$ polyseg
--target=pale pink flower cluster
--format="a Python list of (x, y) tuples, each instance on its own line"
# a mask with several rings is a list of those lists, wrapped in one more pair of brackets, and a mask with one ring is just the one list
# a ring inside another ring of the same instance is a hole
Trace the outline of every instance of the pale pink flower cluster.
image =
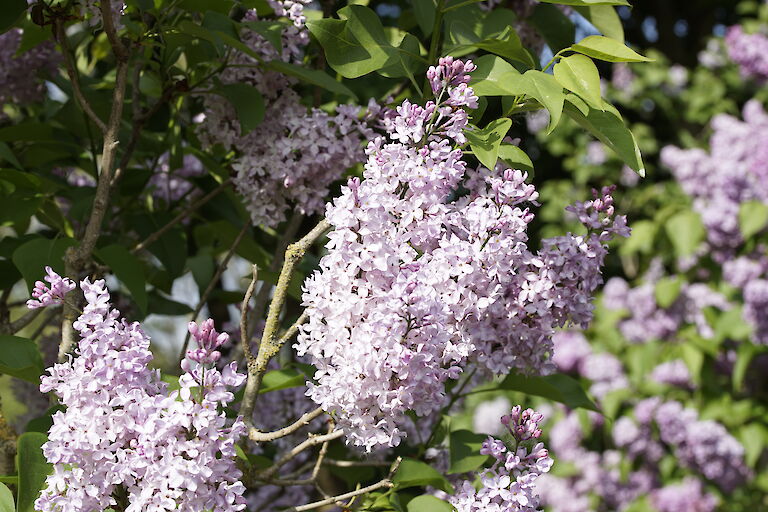
[[(235, 111), (226, 99), (210, 95), (205, 96), (206, 112), (198, 131), (203, 143), (210, 146), (218, 144), (237, 152), (232, 165), (236, 173), (234, 184), (242, 197), (254, 223), (275, 226), (284, 220), (290, 211), (306, 214), (322, 213), (331, 184), (342, 177), (345, 170), (364, 159), (363, 142), (373, 136), (366, 121), (360, 118), (362, 109), (349, 105), (339, 105), (334, 116), (319, 108), (307, 109), (300, 101), (300, 96), (291, 88), (293, 80), (278, 72), (265, 69), (256, 59), (244, 53), (236, 53), (233, 59), (234, 66), (226, 69), (219, 77), (224, 84), (241, 83), (252, 85), (262, 94), (265, 104), (264, 121), (248, 134), (242, 134)], [(244, 27), (241, 37), (245, 44), (260, 55), (264, 61), (280, 60), (300, 63), (304, 46), (309, 42), (303, 11), (304, 1), (273, 1), (269, 2), (278, 15), (288, 17), (294, 23), (283, 31), (281, 48), (276, 48), (257, 32)], [(249, 11), (243, 21), (258, 21), (255, 11)]]
[(34, 288), (31, 293), (32, 298), (25, 303), (29, 309), (35, 309), (52, 305), (57, 305), (62, 303), (66, 294), (75, 289), (76, 285), (71, 279), (59, 276), (50, 266), (45, 266), (46, 275), (43, 279), (50, 284), (50, 288), (42, 281), (36, 281)]
[[(119, 311), (111, 309), (109, 295), (102, 280), (91, 282), (86, 278), (81, 284), (87, 304), (74, 326), (81, 336), (76, 357), (48, 369), (50, 375), (42, 377), (41, 392), (54, 392), (65, 409), (56, 413), (42, 452), (54, 468), (34, 506), (42, 512), (90, 512), (118, 506), (127, 512), (176, 510), (226, 512), (243, 510), (245, 506), (240, 472), (235, 463), (235, 443), (245, 432), (245, 424), (238, 418), (230, 425), (221, 409), (235, 398), (230, 389), (241, 385), (246, 377), (237, 373), (235, 362), (219, 371), (215, 367), (184, 362), (178, 390), (170, 392), (157, 371), (147, 367), (152, 358), (149, 340), (139, 325), (119, 318)], [(215, 345), (223, 338), (205, 325), (191, 328), (196, 338), (204, 341), (198, 360), (211, 361)]]
[(591, 315), (591, 294), (600, 282), (600, 267), (607, 250), (603, 244), (615, 234), (628, 234), (623, 218), (614, 215), (608, 192), (574, 208), (594, 229), (584, 236), (569, 235), (545, 241), (539, 254), (528, 251), (526, 228), (534, 216), (527, 206), (539, 197), (524, 172), (501, 168), (468, 170), (457, 145), (466, 141), (467, 108), (477, 101), (468, 83), (473, 64), (445, 58), (427, 73), (436, 98), (422, 107), (407, 101), (383, 117), (390, 141), (380, 137), (369, 143), (363, 181), (353, 178), (326, 210), (326, 217), (334, 227), (319, 269), (306, 281), (304, 299), (310, 317), (295, 345), (300, 355), (309, 354), (318, 371), (308, 390), (309, 396), (326, 410), (335, 414), (349, 441), (368, 450), (380, 446), (396, 446), (404, 435), (403, 424), (409, 409), (423, 417), (443, 406), (445, 381), (458, 378), (468, 360), (478, 361), (488, 372), (504, 373), (514, 368), (530, 371), (547, 371), (553, 328), (569, 321), (586, 324)]
[(489, 436), (480, 450), (480, 454), (492, 456), (495, 460), (492, 467), (481, 472), (480, 476), (481, 486), (478, 490), (467, 480), (462, 482), (458, 492), (448, 500), (459, 512), (533, 512), (539, 510), (539, 500), (536, 483), (538, 478), (551, 469), (553, 461), (543, 443), (537, 443), (529, 449), (520, 444), (525, 441), (538, 438), (541, 433), (538, 423), (543, 419), (542, 415), (530, 409), (523, 411), (520, 406), (516, 406), (510, 415), (502, 417), (501, 422), (513, 436), (515, 443), (514, 449), (508, 448), (504, 442)]

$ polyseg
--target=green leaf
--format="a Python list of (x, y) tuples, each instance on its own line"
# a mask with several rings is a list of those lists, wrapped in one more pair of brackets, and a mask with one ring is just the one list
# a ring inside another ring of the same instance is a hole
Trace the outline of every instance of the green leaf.
[(585, 408), (593, 411), (600, 412), (598, 408), (586, 394), (578, 381), (566, 375), (556, 374), (540, 377), (527, 377), (515, 374), (510, 374), (499, 385), (500, 389), (519, 391), (530, 395), (542, 397), (562, 403), (571, 408)]
[(419, 0), (412, 1), (412, 3), (415, 16), (418, 24), (424, 35), (428, 37), (431, 35), (433, 29), (436, 11), (436, 6), (432, 1), (427, 2)]
[(502, 140), (512, 125), (512, 121), (507, 118), (503, 118), (492, 121), (484, 128), (480, 130), (465, 131), (466, 137), (473, 152), (480, 162), (489, 169), (493, 170), (497, 162), (499, 154), (499, 150)]
[(42, 279), (45, 273), (45, 266), (51, 266), (59, 275), (64, 275), (64, 255), (67, 248), (76, 245), (76, 241), (65, 238), (51, 240), (43, 238), (36, 238), (18, 247), (13, 253), (12, 260), (27, 283), (29, 290), (33, 289), (36, 281)]
[(13, 495), (12, 493), (4, 483), (0, 483), (0, 512), (15, 512), (15, 505)]
[(4, 0), (2, 8), (0, 10), (0, 34), (7, 32), (10, 28), (14, 26), (28, 8), (28, 4), (26, 0)]
[(409, 501), (407, 505), (407, 512), (451, 512), (455, 509), (452, 505), (432, 495), (421, 495)]
[(146, 289), (146, 280), (143, 266), (139, 259), (122, 246), (114, 244), (95, 251), (96, 255), (107, 265), (114, 274), (126, 287), (134, 300), (144, 314), (147, 312), (148, 301), (148, 297)]
[(37, 346), (32, 340), (11, 335), (0, 335), (0, 374), (5, 374), (37, 384), (40, 382), (40, 376), (43, 371), (43, 362)]
[(301, 66), (280, 61), (272, 61), (266, 65), (266, 67), (297, 78), (303, 81), (320, 87), (330, 92), (336, 93), (356, 100), (357, 96), (347, 87), (333, 78), (323, 71), (311, 69)]
[(529, 171), (533, 171), (533, 164), (529, 157), (522, 149), (517, 146), (509, 144), (502, 144), (499, 149), (498, 156), (514, 169)]
[(679, 277), (666, 277), (659, 280), (656, 284), (654, 290), (656, 302), (661, 308), (669, 308), (675, 301), (680, 294), (683, 282)]
[(530, 53), (524, 48), (518, 35), (510, 26), (494, 37), (482, 38), (463, 20), (455, 20), (450, 27), (450, 35), (455, 46), (447, 50), (448, 54), (460, 49), (464, 50), (473, 48), (481, 49), (512, 60), (520, 62), (531, 68), (535, 67), (536, 63)]
[(390, 27), (386, 27), (385, 32), (392, 47), (399, 49), (382, 69), (377, 72), (383, 76), (391, 78), (408, 77), (415, 81), (414, 74), (420, 65), (419, 60), (421, 48), (418, 38), (406, 32)]
[(603, 36), (594, 35), (587, 37), (575, 44), (571, 46), (571, 49), (590, 57), (610, 62), (648, 62), (652, 60), (637, 53), (623, 44), (622, 42)]
[(453, 488), (446, 478), (436, 470), (427, 464), (414, 459), (406, 458), (401, 463), (393, 479), (393, 481), (398, 488), (419, 487), (423, 487), (429, 485), (442, 490), (450, 494), (453, 494)]
[(381, 21), (374, 11), (361, 5), (348, 5), (338, 11), (339, 20), (327, 18), (308, 21), (307, 26), (312, 34), (324, 48), (327, 61), (332, 68), (346, 78), (356, 78), (381, 69), (396, 62), (397, 54), (399, 50), (391, 46)]
[(599, 72), (593, 61), (589, 58), (583, 55), (576, 54), (560, 59), (558, 63), (554, 65), (554, 77), (562, 86), (581, 97), (593, 106), (602, 109), (602, 104)]
[(542, 4), (536, 6), (532, 15), (525, 21), (532, 25), (543, 37), (548, 46), (556, 53), (562, 49), (567, 47), (574, 42), (575, 34), (575, 25), (557, 6)]
[(47, 435), (37, 432), (28, 432), (19, 436), (17, 443), (17, 453), (19, 480), (18, 491), (18, 505), (17, 512), (35, 512), (34, 503), (44, 486), (46, 477), (52, 470), (52, 465), (47, 462), (40, 447), (47, 441)]
[(488, 459), (488, 455), (484, 455), (480, 454), (480, 450), (487, 435), (477, 434), (467, 430), (458, 430), (450, 433), (449, 442), (450, 466), (448, 470), (448, 474), (452, 474), (463, 473), (478, 470)]
[(42, 27), (27, 20), (24, 24), (20, 42), (16, 54), (18, 56), (46, 41), (51, 39), (52, 35), (52, 31), (47, 27)]
[(475, 62), (477, 68), (471, 75), (472, 78), (470, 83), (476, 95), (481, 96), (512, 96), (521, 95), (525, 93), (523, 86), (522, 75), (510, 64), (500, 57), (492, 55), (484, 55)]
[(522, 86), (525, 94), (535, 99), (545, 107), (549, 111), (550, 117), (550, 121), (546, 134), (551, 133), (558, 124), (562, 114), (565, 97), (562, 86), (558, 82), (553, 76), (537, 70), (529, 70), (524, 73)]
[(622, 23), (620, 18), (614, 7), (609, 5), (603, 5), (601, 6), (575, 6), (574, 9), (578, 12), (594, 26), (605, 36), (624, 42), (625, 37)]
[(174, 316), (186, 315), (194, 311), (188, 305), (174, 301), (160, 295), (157, 291), (153, 291), (148, 296), (148, 312), (154, 314)]
[(762, 454), (768, 440), (768, 430), (764, 425), (757, 423), (750, 423), (741, 428), (739, 432), (739, 437), (745, 450), (745, 458), (747, 463), (750, 467), (754, 467)]
[(4, 142), (0, 142), (0, 161), (7, 161), (16, 168), (23, 171), (23, 167), (14, 154), (10, 147)]
[(232, 84), (222, 84), (217, 87), (216, 91), (227, 99), (234, 108), (240, 123), (241, 135), (246, 135), (254, 129), (263, 121), (265, 112), (265, 107), (263, 98), (260, 92), (254, 86), (244, 83), (234, 83)]
[(278, 52), (282, 52), (282, 33), (285, 27), (282, 23), (272, 21), (261, 20), (257, 21), (242, 22), (242, 25), (256, 32), (265, 38)]
[(270, 371), (265, 374), (262, 381), (262, 386), (259, 392), (264, 393), (301, 386), (305, 384), (306, 378), (304, 374), (294, 369), (280, 369)]
[(736, 361), (734, 365), (732, 377), (732, 386), (735, 391), (738, 391), (742, 389), (744, 380), (749, 366), (753, 359), (758, 353), (757, 347), (750, 343), (741, 343), (738, 348)]
[(701, 243), (705, 238), (706, 232), (705, 228), (698, 213), (691, 211), (683, 211), (666, 220), (665, 227), (667, 234), (675, 249), (677, 257), (687, 257), (693, 255)]
[(741, 204), (739, 211), (739, 223), (742, 237), (747, 240), (764, 229), (768, 224), (768, 204), (758, 201), (753, 200)]
[(641, 176), (645, 177), (645, 169), (641, 154), (635, 138), (618, 113), (612, 106), (605, 104), (606, 110), (597, 110), (590, 107), (576, 96), (566, 95), (565, 112), (573, 119), (611, 149), (631, 168)]

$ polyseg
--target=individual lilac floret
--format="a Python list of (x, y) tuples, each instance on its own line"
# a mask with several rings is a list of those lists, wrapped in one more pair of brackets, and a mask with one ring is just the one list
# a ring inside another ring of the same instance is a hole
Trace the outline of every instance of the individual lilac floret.
[(542, 432), (539, 425), (543, 418), (542, 414), (538, 413), (531, 409), (522, 410), (521, 405), (516, 405), (509, 414), (501, 417), (501, 422), (518, 442), (539, 438)]
[(50, 289), (43, 281), (36, 281), (35, 286), (31, 294), (33, 298), (27, 301), (26, 304), (29, 309), (35, 309), (52, 305), (58, 305), (62, 303), (66, 294), (75, 289), (76, 285), (73, 280), (59, 275), (48, 265), (45, 268), (47, 274), (44, 278), (50, 285)]
[[(507, 428), (510, 423), (519, 425), (523, 424), (527, 425), (523, 433), (518, 433), (516, 439), (516, 449), (510, 449), (501, 441), (489, 436), (482, 446), (480, 454), (492, 456), (494, 460), (492, 467), (481, 472), (479, 476), (481, 483), (480, 489), (476, 489), (470, 480), (466, 480), (461, 483), (456, 494), (449, 498), (450, 503), (456, 508), (457, 512), (515, 512), (519, 511), (532, 512), (539, 509), (539, 498), (537, 492), (537, 479), (551, 469), (553, 462), (547, 450), (542, 443), (537, 443), (529, 449), (520, 444), (521, 440), (536, 438), (541, 433), (535, 425), (532, 432), (528, 426), (542, 419), (542, 415), (530, 409), (521, 412), (521, 407), (516, 405), (511, 414), (503, 417), (502, 422)], [(538, 435), (532, 434), (538, 430)]]
[(215, 362), (221, 357), (221, 353), (216, 349), (228, 341), (230, 336), (226, 333), (218, 333), (214, 327), (214, 321), (209, 318), (199, 325), (195, 322), (189, 322), (188, 327), (189, 332), (196, 341), (199, 348), (187, 352), (188, 358), (201, 364), (210, 364)]

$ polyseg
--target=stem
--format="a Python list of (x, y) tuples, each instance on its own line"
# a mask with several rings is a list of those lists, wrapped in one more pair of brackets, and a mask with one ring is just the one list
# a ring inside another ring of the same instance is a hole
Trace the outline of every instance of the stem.
[(244, 296), (241, 306), (241, 318), (240, 325), (241, 345), (247, 362), (254, 359), (250, 346), (250, 340), (248, 334), (248, 305), (253, 294), (255, 285), (258, 279), (258, 267), (254, 264), (252, 267), (252, 278)]
[[(434, 65), (437, 56), (441, 33), (442, 21), (444, 13), (445, 0), (438, 0), (435, 13), (435, 17), (432, 30), (430, 45), (427, 61), (428, 61), (428, 65)], [(430, 91), (431, 87), (428, 79), (425, 79), (423, 91)]]
[(274, 295), (268, 313), (256, 360), (248, 363), (248, 375), (241, 409), (241, 413), (246, 421), (250, 421), (255, 405), (263, 376), (269, 362), (279, 351), (285, 339), (276, 337), (280, 322), (280, 316), (288, 294), (288, 290), (295, 266), (300, 262), (306, 252), (313, 243), (331, 227), (329, 222), (323, 218), (310, 232), (297, 242), (287, 247), (285, 254), (285, 260), (276, 285)]
[(322, 435), (314, 435), (301, 443), (285, 454), (272, 465), (257, 476), (262, 479), (269, 479), (273, 477), (280, 468), (306, 449), (340, 438), (344, 435), (344, 430), (336, 430), (330, 433)]
[(297, 421), (290, 425), (275, 431), (266, 433), (261, 432), (254, 428), (249, 429), (249, 440), (256, 442), (269, 442), (289, 435), (298, 430), (323, 414), (324, 412), (320, 407), (301, 416)]

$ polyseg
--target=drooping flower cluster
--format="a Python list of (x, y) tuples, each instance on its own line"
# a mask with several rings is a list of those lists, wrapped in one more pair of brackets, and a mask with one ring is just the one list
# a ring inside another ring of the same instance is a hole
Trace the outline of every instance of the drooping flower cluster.
[[(206, 112), (198, 131), (202, 141), (209, 146), (219, 144), (238, 153), (232, 164), (236, 172), (234, 184), (241, 195), (254, 223), (275, 226), (286, 218), (286, 214), (293, 209), (302, 214), (322, 213), (330, 184), (341, 178), (345, 170), (363, 159), (363, 142), (373, 136), (365, 120), (360, 119), (360, 108), (349, 105), (338, 106), (335, 116), (317, 108), (309, 110), (300, 102), (300, 97), (291, 87), (293, 80), (278, 72), (264, 69), (252, 56), (237, 51), (233, 59), (234, 66), (228, 67), (219, 77), (224, 84), (243, 83), (256, 87), (265, 99), (264, 121), (248, 134), (242, 133), (234, 108), (225, 99), (211, 95), (205, 97)], [(278, 15), (287, 17), (294, 23), (283, 31), (281, 47), (276, 48), (261, 35), (245, 26), (241, 35), (243, 42), (266, 61), (279, 60), (300, 62), (303, 47), (309, 42), (302, 6), (309, 1), (273, 1), (269, 2)], [(247, 12), (243, 22), (259, 21), (254, 10)]]
[[(119, 318), (119, 311), (111, 308), (103, 279), (92, 282), (86, 279), (80, 283), (87, 303), (74, 326), (81, 336), (76, 357), (49, 369), (50, 375), (42, 377), (41, 392), (53, 391), (66, 409), (55, 413), (43, 453), (54, 469), (34, 506), (42, 512), (89, 512), (119, 505), (127, 512), (176, 510), (230, 512), (244, 509), (244, 486), (239, 480), (241, 475), (235, 464), (235, 443), (246, 431), (240, 418), (228, 427), (225, 415), (218, 409), (235, 399), (230, 389), (241, 385), (245, 377), (237, 373), (234, 363), (221, 372), (208, 365), (195, 365), (187, 359), (182, 365), (185, 372), (179, 379), (180, 389), (169, 393), (158, 372), (147, 367), (152, 358), (148, 339), (139, 325)], [(227, 337), (214, 332), (208, 322), (201, 327), (191, 327), (192, 335), (204, 342), (193, 358), (202, 361), (215, 360), (214, 346)]]
[(457, 493), (448, 499), (458, 512), (485, 512), (493, 510), (499, 512), (534, 511), (538, 510), (537, 479), (552, 468), (553, 461), (543, 443), (537, 443), (529, 449), (520, 444), (526, 441), (539, 438), (541, 431), (538, 424), (544, 416), (530, 409), (524, 410), (519, 406), (515, 406), (510, 414), (501, 418), (502, 423), (513, 437), (515, 445), (514, 449), (508, 448), (504, 442), (489, 436), (482, 446), (480, 454), (492, 456), (495, 460), (491, 468), (483, 471), (480, 475), (481, 488), (476, 490), (470, 481), (463, 481)]
[(53, 75), (56, 71), (60, 56), (55, 52), (53, 44), (49, 42), (43, 43), (19, 55), (16, 55), (22, 38), (22, 30), (14, 28), (0, 35), (0, 80), (0, 105), (9, 104), (25, 105), (31, 103), (41, 101), (46, 91), (45, 83), (40, 79), (40, 75)]
[(699, 149), (682, 149), (668, 145), (661, 152), (662, 163), (670, 169), (685, 192), (693, 198), (695, 210), (699, 213), (706, 228), (708, 241), (714, 251), (713, 256), (722, 264), (742, 242), (738, 217), (741, 204), (752, 200), (768, 202), (768, 116), (759, 101), (751, 100), (743, 108), (743, 121), (726, 114), (717, 115), (711, 120), (712, 133), (709, 152)]
[(612, 278), (605, 285), (603, 302), (606, 308), (616, 310), (626, 310), (627, 316), (619, 322), (619, 330), (631, 343), (643, 343), (653, 340), (671, 340), (685, 323), (695, 325), (700, 335), (708, 339), (714, 333), (703, 312), (705, 308), (712, 307), (727, 311), (731, 306), (723, 296), (702, 283), (682, 284), (678, 296), (669, 307), (661, 307), (657, 302), (655, 291), (655, 283), (650, 280), (632, 289), (623, 278)]
[(768, 80), (768, 38), (764, 34), (758, 33), (749, 34), (743, 31), (743, 27), (738, 24), (729, 28), (725, 38), (725, 43), (728, 55), (739, 67), (743, 77), (755, 79), (762, 83)]
[(50, 288), (42, 281), (36, 281), (34, 288), (31, 293), (32, 298), (26, 302), (27, 308), (34, 309), (54, 305), (58, 305), (62, 303), (66, 294), (75, 289), (76, 285), (71, 279), (61, 276), (54, 271), (50, 266), (45, 266), (46, 275), (43, 279), (50, 284)]
[(534, 214), (525, 206), (539, 197), (524, 173), (504, 168), (468, 170), (457, 145), (465, 142), (466, 108), (474, 106), (477, 100), (467, 82), (474, 65), (445, 57), (427, 73), (436, 99), (422, 107), (407, 101), (383, 117), (390, 141), (380, 137), (368, 144), (364, 180), (352, 179), (325, 213), (334, 228), (319, 270), (306, 281), (304, 299), (310, 317), (296, 344), (299, 354), (309, 354), (319, 370), (307, 393), (326, 410), (336, 414), (350, 441), (369, 449), (383, 445), (396, 446), (403, 435), (401, 425), (409, 409), (422, 417), (442, 407), (445, 380), (456, 379), (470, 356), (487, 371), (504, 374), (514, 367), (527, 372), (548, 372), (552, 330), (570, 321), (584, 325), (591, 317), (591, 295), (601, 281), (600, 270), (606, 251), (604, 244), (616, 234), (628, 235), (624, 217), (615, 217), (608, 188), (597, 194), (594, 200), (572, 207), (590, 230), (585, 236), (570, 235), (544, 240), (538, 254), (528, 250), (526, 228)]

